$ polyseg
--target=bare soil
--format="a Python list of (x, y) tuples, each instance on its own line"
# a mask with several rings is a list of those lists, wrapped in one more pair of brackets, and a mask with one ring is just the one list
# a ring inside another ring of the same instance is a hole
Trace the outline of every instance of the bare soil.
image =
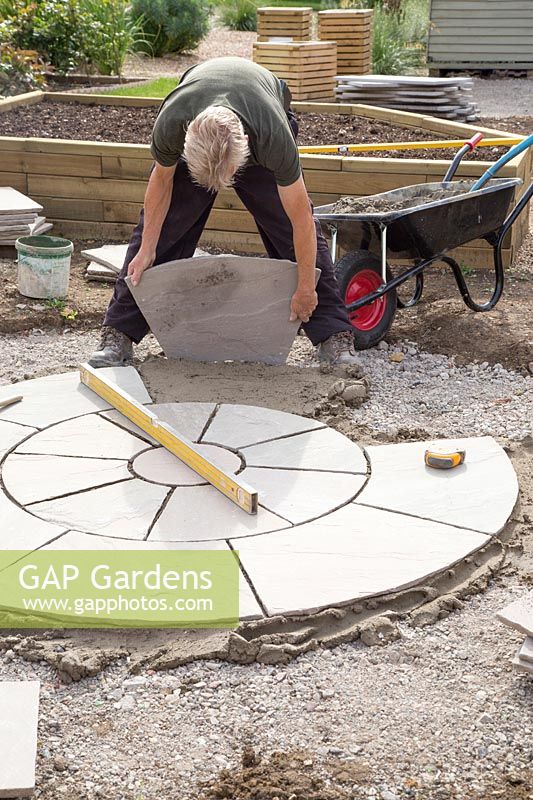
[[(146, 108), (135, 108), (118, 106), (84, 105), (69, 103), (42, 102), (34, 105), (19, 107), (0, 115), (0, 135), (15, 136), (27, 136), (31, 130), (31, 135), (42, 137), (122, 143), (149, 143), (153, 126), (157, 113), (157, 106)], [(423, 129), (410, 128), (348, 115), (298, 114), (299, 144), (305, 146), (334, 144), (339, 145), (409, 141), (429, 141), (438, 138), (446, 139), (451, 137), (433, 133)], [(394, 158), (450, 159), (454, 153), (453, 149), (434, 149), (425, 148), (415, 151), (393, 151)], [(502, 148), (481, 148), (466, 157), (475, 160), (494, 160), (506, 151)], [(379, 150), (351, 155), (365, 157), (391, 157), (392, 152)]]
[(512, 117), (497, 118), (493, 117), (482, 117), (479, 122), (482, 127), (494, 128), (500, 130), (526, 136), (533, 133), (533, 116), (516, 116)]
[(324, 776), (318, 774), (315, 768), (313, 754), (305, 751), (287, 752), (275, 752), (268, 758), (263, 759), (251, 747), (243, 749), (241, 768), (222, 770), (219, 776), (207, 785), (201, 796), (201, 800), (337, 800), (353, 797), (352, 791), (355, 785), (363, 783), (370, 773), (361, 763), (343, 762), (338, 759), (330, 758), (323, 769)]
[[(102, 242), (87, 241), (89, 242), (74, 242), (75, 249), (72, 257), (68, 297), (63, 304), (52, 304), (44, 300), (27, 298), (20, 294), (17, 287), (17, 268), (15, 262), (15, 249), (11, 247), (11, 258), (0, 258), (0, 334), (28, 331), (34, 328), (60, 328), (66, 326), (80, 328), (92, 328), (100, 324), (112, 293), (113, 287), (105, 284), (86, 280), (84, 276), (87, 260), (79, 254), (81, 250), (100, 246)], [(70, 319), (60, 312), (67, 310), (74, 312), (74, 318)]]

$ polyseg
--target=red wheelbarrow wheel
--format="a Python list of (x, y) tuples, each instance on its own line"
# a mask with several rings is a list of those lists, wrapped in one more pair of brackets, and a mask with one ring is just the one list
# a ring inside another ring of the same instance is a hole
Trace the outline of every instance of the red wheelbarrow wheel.
[[(366, 251), (353, 251), (343, 256), (337, 263), (335, 267), (336, 275), (340, 291), (346, 305), (354, 302), (374, 291), (382, 285), (381, 268), (381, 260), (376, 256)], [(378, 344), (385, 336), (391, 327), (397, 307), (396, 291), (392, 290), (379, 299), (370, 304), (363, 306), (349, 314), (354, 331), (354, 339), (355, 347), (361, 350), (370, 348)], [(391, 271), (387, 268), (387, 281), (391, 278)]]

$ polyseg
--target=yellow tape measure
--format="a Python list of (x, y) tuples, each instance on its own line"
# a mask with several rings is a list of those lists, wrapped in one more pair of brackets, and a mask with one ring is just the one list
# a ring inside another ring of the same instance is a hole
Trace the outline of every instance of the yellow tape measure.
[(424, 456), (424, 464), (428, 467), (445, 470), (452, 469), (464, 463), (466, 455), (466, 451), (462, 450), (454, 451), (450, 453), (444, 453), (430, 450), (426, 450)]

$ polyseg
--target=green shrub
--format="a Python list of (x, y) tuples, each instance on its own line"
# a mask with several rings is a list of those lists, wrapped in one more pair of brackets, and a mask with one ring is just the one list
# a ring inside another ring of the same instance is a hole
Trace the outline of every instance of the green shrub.
[(219, 4), (220, 18), (223, 24), (227, 27), (233, 30), (246, 31), (253, 31), (257, 30), (257, 3), (253, 0), (222, 0)]
[(41, 67), (37, 62), (34, 56), (16, 49), (8, 45), (0, 45), (0, 95), (8, 96), (43, 88), (44, 80)]
[(373, 27), (373, 72), (379, 74), (401, 74), (411, 71), (424, 60), (427, 35), (429, 28), (429, 0), (351, 0), (350, 7), (362, 8), (369, 7), (374, 8)]
[(107, 75), (120, 75), (127, 54), (133, 50), (142, 40), (140, 21), (132, 17), (127, 0), (78, 0), (83, 16), (90, 24), (90, 34), (84, 40), (83, 53), (86, 60), (102, 74)]
[(137, 42), (137, 49), (157, 57), (170, 53), (193, 50), (207, 33), (209, 26), (209, 5), (207, 0), (132, 0), (132, 15), (137, 20), (144, 40)]
[(80, 67), (90, 70), (95, 68), (104, 74), (120, 74), (125, 57), (139, 36), (137, 24), (133, 21), (126, 0), (0, 0), (0, 41), (5, 42), (16, 48), (36, 50), (44, 61), (63, 74)]

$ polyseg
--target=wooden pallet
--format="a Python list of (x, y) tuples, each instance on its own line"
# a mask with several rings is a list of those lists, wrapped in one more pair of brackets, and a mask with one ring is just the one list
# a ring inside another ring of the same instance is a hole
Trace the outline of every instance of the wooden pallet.
[(333, 98), (336, 84), (335, 76), (338, 70), (336, 53), (338, 45), (334, 42), (318, 41), (284, 43), (274, 42), (258, 42), (253, 45), (253, 60), (265, 67), (287, 83), (295, 101)]
[(358, 74), (369, 74), (372, 70), (372, 10), (368, 9), (359, 10), (355, 9), (338, 9), (318, 12), (319, 26), (319, 39), (337, 41), (338, 66), (339, 71)]
[(273, 7), (263, 7), (257, 9), (257, 30), (259, 42), (266, 42), (275, 37), (285, 37), (290, 38), (294, 41), (308, 41), (311, 37), (312, 8), (308, 7), (297, 8)]

